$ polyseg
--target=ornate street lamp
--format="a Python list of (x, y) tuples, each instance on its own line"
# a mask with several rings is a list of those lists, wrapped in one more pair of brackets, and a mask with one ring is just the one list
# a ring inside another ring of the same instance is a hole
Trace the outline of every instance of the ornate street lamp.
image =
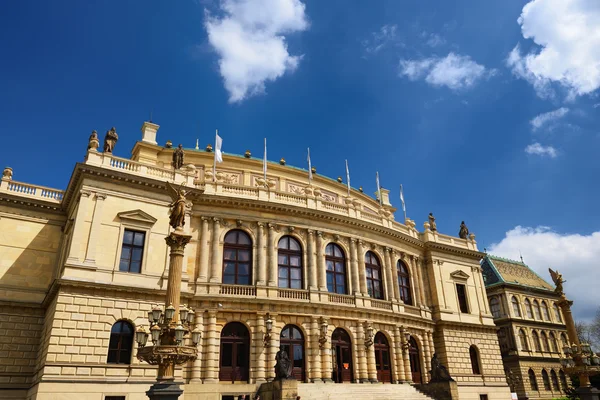
[(328, 329), (328, 324), (326, 320), (322, 317), (321, 318), (320, 327), (319, 344), (320, 348), (324, 347), (325, 343), (327, 343)]
[(273, 326), (273, 322), (269, 314), (267, 312), (267, 318), (265, 322), (266, 333), (265, 333), (263, 338), (263, 342), (265, 349), (269, 345), (271, 338), (271, 334)]

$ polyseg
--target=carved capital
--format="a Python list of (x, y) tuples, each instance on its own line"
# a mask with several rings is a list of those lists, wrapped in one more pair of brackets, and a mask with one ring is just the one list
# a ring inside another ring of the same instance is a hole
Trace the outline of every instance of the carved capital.
[(96, 200), (98, 200), (102, 201), (106, 199), (107, 197), (107, 195), (102, 193), (96, 193)]
[(333, 239), (335, 242), (339, 242), (340, 240), (340, 235), (336, 234), (333, 235)]
[(220, 226), (221, 224), (221, 219), (216, 217), (213, 217), (212, 220), (215, 226)]
[(81, 190), (80, 191), (80, 195), (83, 197), (90, 197), (92, 193), (92, 192), (88, 190), (83, 189)]
[(358, 241), (358, 239), (354, 238), (350, 238), (350, 243), (354, 245), (356, 245), (356, 244)]
[(324, 234), (322, 231), (318, 231), (316, 232), (318, 237), (321, 239), (322, 239)]
[(171, 254), (178, 254), (182, 256), (184, 251), (185, 246), (189, 243), (191, 239), (191, 235), (186, 235), (178, 234), (173, 232), (165, 238), (167, 244), (171, 249)]
[(206, 221), (210, 221), (210, 217), (202, 216), (200, 217), (201, 221), (206, 222)]
[(259, 229), (263, 229), (264, 227), (264, 223), (262, 222), (256, 222), (256, 224)]
[(242, 220), (238, 219), (237, 221), (236, 219), (236, 225), (238, 228), (243, 226), (244, 224)]
[(295, 231), (295, 227), (293, 226), (288, 226), (287, 230), (288, 230), (289, 233), (293, 233)]
[(315, 232), (314, 230), (308, 229), (307, 228), (307, 232), (309, 236), (313, 236)]
[(277, 225), (273, 223), (269, 222), (268, 224), (267, 222), (268, 229), (271, 230), (275, 230), (277, 227)]
[(391, 253), (393, 252), (392, 248), (388, 247), (386, 247), (384, 248), (385, 252), (392, 254)]

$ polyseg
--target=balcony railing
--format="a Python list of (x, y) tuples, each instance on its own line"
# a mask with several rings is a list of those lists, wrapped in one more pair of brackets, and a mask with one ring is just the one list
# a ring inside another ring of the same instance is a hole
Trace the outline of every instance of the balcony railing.
[(252, 286), (238, 285), (221, 285), (220, 289), (219, 294), (225, 295), (244, 296), (249, 296), (256, 297), (256, 287)]

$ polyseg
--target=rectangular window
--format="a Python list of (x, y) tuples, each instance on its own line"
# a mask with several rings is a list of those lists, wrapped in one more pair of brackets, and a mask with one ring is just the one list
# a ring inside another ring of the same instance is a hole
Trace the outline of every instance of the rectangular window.
[(488, 395), (486, 394), (480, 394), (480, 400), (488, 400)]
[(105, 395), (104, 400), (126, 400), (126, 396), (119, 396), (111, 395), (110, 396), (106, 396)]
[(145, 241), (145, 232), (134, 231), (126, 229), (124, 233), (122, 246), (121, 257), (119, 267), (119, 271), (125, 272), (140, 273)]
[(466, 289), (465, 285), (461, 284), (456, 284), (457, 294), (458, 294), (459, 306), (461, 312), (464, 313), (469, 313), (468, 305), (467, 300)]

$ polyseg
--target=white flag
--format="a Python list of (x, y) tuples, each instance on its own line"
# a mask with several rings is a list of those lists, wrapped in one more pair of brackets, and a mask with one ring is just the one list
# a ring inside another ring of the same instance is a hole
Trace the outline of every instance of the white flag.
[(308, 175), (309, 183), (310, 185), (310, 181), (313, 179), (312, 170), (310, 155), (310, 148), (308, 148), (308, 155), (307, 159), (308, 163)]
[(267, 173), (267, 142), (265, 137), (264, 142), (264, 150), (263, 167), (263, 171), (265, 183), (266, 185)]
[(380, 205), (382, 205), (381, 190), (379, 181), (379, 177), (378, 172), (376, 172), (376, 176), (377, 192), (379, 200)]
[(347, 160), (345, 160), (346, 166), (346, 171), (347, 185), (348, 195), (350, 195), (350, 187), (351, 189), (350, 182), (350, 176), (348, 164)]
[(218, 130), (216, 131), (215, 144), (215, 162), (221, 163), (223, 162), (221, 149), (222, 147), (222, 139), (218, 134)]
[(405, 202), (403, 194), (403, 187), (401, 183), (400, 188), (400, 198), (402, 203), (402, 207), (405, 221), (406, 221), (406, 211)]

